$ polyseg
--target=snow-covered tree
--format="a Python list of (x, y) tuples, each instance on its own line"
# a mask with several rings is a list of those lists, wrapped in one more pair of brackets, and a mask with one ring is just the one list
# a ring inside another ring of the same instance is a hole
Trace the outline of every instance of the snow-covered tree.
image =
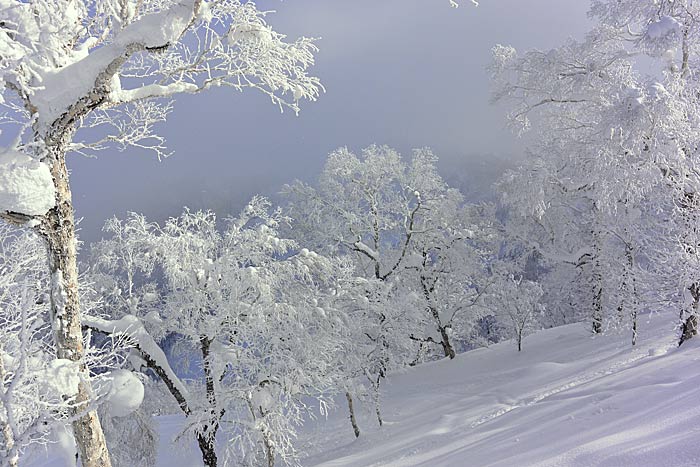
[(608, 288), (605, 282), (605, 255), (618, 253), (603, 251), (611, 232), (602, 220), (601, 212), (597, 210), (585, 185), (578, 186), (568, 183), (571, 175), (557, 168), (560, 163), (566, 170), (569, 162), (556, 160), (562, 153), (549, 148), (546, 159), (532, 155), (528, 163), (517, 170), (506, 173), (499, 185), (503, 195), (502, 201), (507, 208), (505, 227), (507, 240), (513, 261), (520, 262), (534, 257), (550, 273), (538, 278), (546, 285), (552, 310), (566, 315), (558, 323), (581, 319), (590, 319), (594, 333), (603, 332), (605, 319), (604, 312)]
[(407, 267), (415, 272), (415, 280), (409, 283), (413, 288), (417, 285), (421, 300), (418, 304), (427, 312), (425, 329), (415, 331), (411, 338), (420, 342), (438, 344), (441, 348), (445, 357), (454, 358), (458, 349), (456, 343), (469, 345), (479, 319), (483, 317), (482, 300), (492, 281), (489, 270), (489, 262), (493, 260), (498, 244), (499, 236), (494, 225), (495, 215), (490, 206), (463, 206), (462, 196), (452, 190), (453, 199), (444, 199), (440, 209), (431, 211), (428, 229), (415, 242), (411, 255), (411, 265)]
[[(288, 210), (295, 221), (294, 235), (301, 241), (323, 252), (350, 256), (357, 266), (357, 270), (367, 281), (364, 299), (349, 307), (355, 317), (354, 341), (362, 360), (356, 362), (355, 376), (370, 383), (378, 422), (382, 424), (378, 392), (382, 381), (389, 371), (419, 361), (421, 351), (438, 349), (442, 355), (452, 357), (456, 354), (453, 341), (461, 336), (450, 334), (457, 328), (460, 332), (469, 327), (470, 307), (482, 292), (479, 273), (485, 267), (480, 261), (481, 226), (477, 230), (464, 212), (462, 194), (447, 185), (437, 172), (435, 155), (428, 149), (416, 149), (411, 160), (406, 162), (398, 152), (386, 146), (371, 145), (358, 155), (343, 147), (331, 153), (315, 187), (298, 181), (283, 189), (289, 200)], [(346, 395), (351, 412), (353, 394), (350, 390)]]
[(522, 274), (518, 275), (502, 271), (498, 275), (498, 279), (489, 294), (487, 301), (495, 313), (506, 325), (510, 331), (511, 337), (515, 340), (518, 350), (521, 351), (524, 337), (530, 332), (536, 329), (539, 319), (545, 309), (540, 302), (543, 292), (541, 286), (536, 282), (525, 279)]
[[(267, 94), (275, 105), (297, 111), (299, 99), (315, 99), (321, 89), (318, 80), (307, 75), (306, 69), (313, 63), (314, 41), (304, 38), (290, 42), (266, 24), (263, 13), (252, 3), (238, 1), (176, 0), (9, 0), (0, 4), (0, 104), (6, 108), (8, 116), (1, 125), (14, 142), (0, 150), (0, 216), (14, 223), (30, 223), (46, 241), (52, 278), (52, 317), (56, 334), (58, 358), (79, 362), (82, 372), (87, 371), (81, 361), (83, 355), (78, 288), (75, 229), (66, 154), (73, 152), (90, 153), (111, 145), (121, 149), (132, 146), (149, 149), (160, 157), (166, 154), (163, 139), (154, 132), (154, 125), (164, 121), (176, 94), (195, 93), (221, 85), (240, 91), (252, 87)], [(78, 416), (73, 424), (83, 466), (109, 466), (109, 459), (99, 422), (93, 410)], [(78, 398), (84, 402), (92, 397), (87, 377), (82, 379)], [(98, 128), (91, 132), (78, 131), (87, 128)], [(105, 135), (89, 141), (90, 135)]]
[[(343, 346), (345, 317), (338, 304), (354, 281), (352, 265), (347, 260), (328, 258), (298, 247), (296, 243), (278, 235), (279, 224), (287, 221), (279, 211), (270, 212), (268, 201), (256, 197), (238, 217), (227, 220), (222, 231), (213, 212), (184, 212), (180, 217), (171, 219), (161, 228), (134, 214), (125, 222), (113, 220), (108, 224), (115, 237), (102, 242), (95, 250), (109, 259), (127, 245), (138, 249), (149, 244), (166, 284), (161, 301), (141, 300), (129, 301), (127, 288), (119, 288), (125, 307), (112, 320), (96, 319), (89, 324), (107, 332), (130, 332), (126, 325), (129, 321), (138, 332), (133, 339), (147, 341), (140, 349), (145, 362), (161, 376), (188, 420), (186, 430), (195, 434), (206, 465), (216, 465), (219, 459), (214, 442), (218, 432), (228, 438), (225, 460), (246, 465), (274, 464), (275, 459), (294, 464), (298, 454), (294, 446), (295, 427), (309, 410), (304, 398), (317, 398), (324, 408), (327, 397), (341, 379), (336, 354)], [(151, 348), (155, 342), (147, 330), (158, 336), (175, 336), (186, 355), (179, 355), (198, 363), (197, 378), (185, 385), (173, 372), (160, 350)], [(127, 277), (132, 263), (125, 261), (105, 261), (112, 273)]]
[[(595, 273), (596, 290), (606, 290), (601, 296), (614, 297), (616, 304), (608, 306), (607, 315), (629, 315), (634, 343), (637, 311), (639, 307), (639, 266), (643, 253), (640, 246), (653, 244), (656, 240), (642, 237), (650, 233), (639, 214), (668, 217), (677, 225), (675, 245), (665, 250), (663, 262), (648, 262), (652, 268), (666, 269), (666, 265), (674, 264), (674, 275), (687, 277), (679, 289), (691, 291), (682, 309), (693, 309), (692, 287), (696, 282), (691, 250), (697, 249), (684, 219), (693, 217), (692, 199), (697, 185), (697, 81), (691, 70), (698, 57), (697, 19), (699, 6), (689, 1), (648, 2), (593, 0), (590, 15), (598, 22), (582, 41), (570, 40), (564, 45), (549, 51), (533, 50), (519, 56), (513, 48), (500, 46), (494, 49), (495, 62), (492, 69), (497, 81), (496, 99), (508, 99), (514, 105), (509, 119), (520, 129), (526, 129), (534, 122), (539, 143), (532, 149), (536, 157), (524, 171), (546, 171), (538, 190), (529, 190), (520, 202), (545, 213), (552, 205), (545, 194), (555, 187), (561, 192), (553, 206), (568, 205), (570, 209), (580, 210), (582, 205), (570, 201), (572, 192), (589, 201), (579, 217), (592, 219), (588, 255), (596, 269), (608, 267), (602, 261), (612, 258), (618, 269), (618, 275)], [(618, 277), (618, 283), (605, 286), (599, 277)], [(593, 303), (595, 328), (604, 316), (596, 317), (598, 305)], [(646, 207), (656, 204), (656, 213)]]

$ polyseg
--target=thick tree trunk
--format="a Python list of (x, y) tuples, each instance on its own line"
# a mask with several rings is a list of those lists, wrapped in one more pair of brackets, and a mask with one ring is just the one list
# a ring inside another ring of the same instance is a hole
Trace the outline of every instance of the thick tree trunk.
[(13, 437), (12, 432), (9, 426), (6, 422), (2, 422), (2, 429), (3, 437), (5, 441), (5, 445), (6, 459), (8, 467), (18, 467), (18, 458), (13, 451), (15, 446)]
[(698, 334), (698, 318), (696, 314), (692, 314), (687, 317), (682, 326), (681, 335), (679, 342), (679, 346), (683, 344), (686, 341)]
[(355, 413), (354, 411), (353, 400), (352, 396), (349, 391), (345, 393), (349, 411), (349, 416), (353, 429), (356, 438), (360, 437), (360, 432), (359, 428), (357, 424)]
[(111, 464), (104, 436), (97, 414), (94, 410), (88, 410), (93, 397), (88, 371), (83, 360), (84, 352), (81, 326), (77, 260), (77, 244), (73, 208), (68, 173), (63, 152), (57, 150), (51, 169), (56, 190), (56, 206), (49, 211), (37, 229), (47, 245), (49, 268), (51, 275), (51, 311), (58, 358), (80, 362), (81, 381), (75, 400), (76, 405), (72, 412), (79, 417), (72, 424), (81, 463), (83, 467), (110, 467)]

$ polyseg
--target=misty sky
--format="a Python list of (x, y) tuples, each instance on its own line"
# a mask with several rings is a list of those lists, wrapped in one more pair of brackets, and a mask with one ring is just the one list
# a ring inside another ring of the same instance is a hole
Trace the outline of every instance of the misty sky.
[(445, 178), (484, 182), (484, 173), (501, 170), (502, 159), (513, 160), (523, 153), (522, 144), (504, 128), (503, 110), (489, 104), (490, 83), (485, 68), (490, 60), (490, 48), (497, 43), (510, 44), (520, 49), (555, 47), (569, 36), (581, 37), (588, 25), (586, 0), (483, 0), (477, 9), (465, 0), (459, 9), (451, 9), (447, 0), (264, 0), (258, 5), (278, 11), (267, 19), (280, 32), (293, 38), (302, 35), (321, 38), (314, 74), (320, 77), (327, 91), (317, 102), (305, 103), (299, 116), (280, 112), (264, 95), (251, 91), (240, 93), (218, 88), (202, 95), (180, 97), (168, 122), (159, 129), (175, 154), (160, 163), (151, 153), (104, 151), (96, 160), (74, 155), (69, 159), (77, 216), (83, 218), (80, 235), (87, 243), (101, 238), (100, 228), (106, 218), (131, 211), (142, 212), (155, 221), (181, 213), (182, 207), (214, 209), (221, 216), (238, 211), (253, 194), (275, 195), (283, 184), (298, 178), (310, 181), (317, 177), (327, 153), (342, 145), (358, 150), (372, 143), (389, 144), (407, 155), (413, 147), (431, 146), (441, 159), (441, 169)]

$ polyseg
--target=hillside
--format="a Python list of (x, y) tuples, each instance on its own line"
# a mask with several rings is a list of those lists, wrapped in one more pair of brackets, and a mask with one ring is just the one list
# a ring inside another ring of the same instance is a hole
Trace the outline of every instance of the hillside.
[(604, 466), (700, 466), (700, 404), (700, 376), (697, 368), (700, 357), (700, 342), (690, 342), (677, 350), (667, 319), (656, 316), (643, 326), (640, 342), (635, 349), (623, 342), (623, 336), (592, 337), (585, 324), (577, 324), (543, 331), (529, 337), (521, 354), (508, 342), (460, 355), (453, 361), (444, 360), (412, 369), (389, 379), (383, 398), (386, 425), (379, 432), (368, 413), (361, 421), (365, 434), (354, 442), (348, 421), (340, 416), (316, 425), (304, 435), (311, 455), (302, 462), (306, 466)]
[[(389, 377), (383, 393), (384, 428), (378, 429), (370, 408), (360, 406), (359, 417), (362, 436), (355, 441), (341, 397), (336, 412), (305, 425), (299, 439), (299, 445), (308, 455), (301, 461), (304, 467), (379, 466), (473, 467), (650, 466), (679, 467), (700, 465), (700, 371), (700, 338), (675, 348), (675, 337), (666, 317), (656, 316), (643, 322), (639, 343), (635, 349), (629, 346), (622, 335), (592, 336), (584, 323), (541, 331), (526, 338), (523, 352), (518, 353), (512, 343), (506, 342), (458, 355), (456, 359), (428, 363)], [(162, 417), (159, 421), (161, 429), (159, 466), (201, 466), (195, 446), (188, 453), (182, 441), (170, 443), (182, 422), (179, 417)], [(35, 465), (61, 465), (55, 460)]]

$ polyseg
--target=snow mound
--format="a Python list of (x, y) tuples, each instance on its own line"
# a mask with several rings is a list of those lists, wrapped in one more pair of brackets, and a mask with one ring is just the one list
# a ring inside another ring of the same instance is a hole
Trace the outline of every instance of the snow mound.
[(110, 381), (110, 386), (109, 391), (106, 396), (106, 400), (109, 405), (111, 415), (117, 417), (124, 417), (129, 415), (139, 408), (143, 400), (144, 394), (144, 387), (141, 381), (130, 371), (122, 369), (118, 369), (111, 372), (108, 377)]
[(48, 165), (20, 152), (12, 150), (0, 151), (0, 211), (9, 211), (29, 215), (42, 215), (55, 206), (55, 191), (52, 176)]

